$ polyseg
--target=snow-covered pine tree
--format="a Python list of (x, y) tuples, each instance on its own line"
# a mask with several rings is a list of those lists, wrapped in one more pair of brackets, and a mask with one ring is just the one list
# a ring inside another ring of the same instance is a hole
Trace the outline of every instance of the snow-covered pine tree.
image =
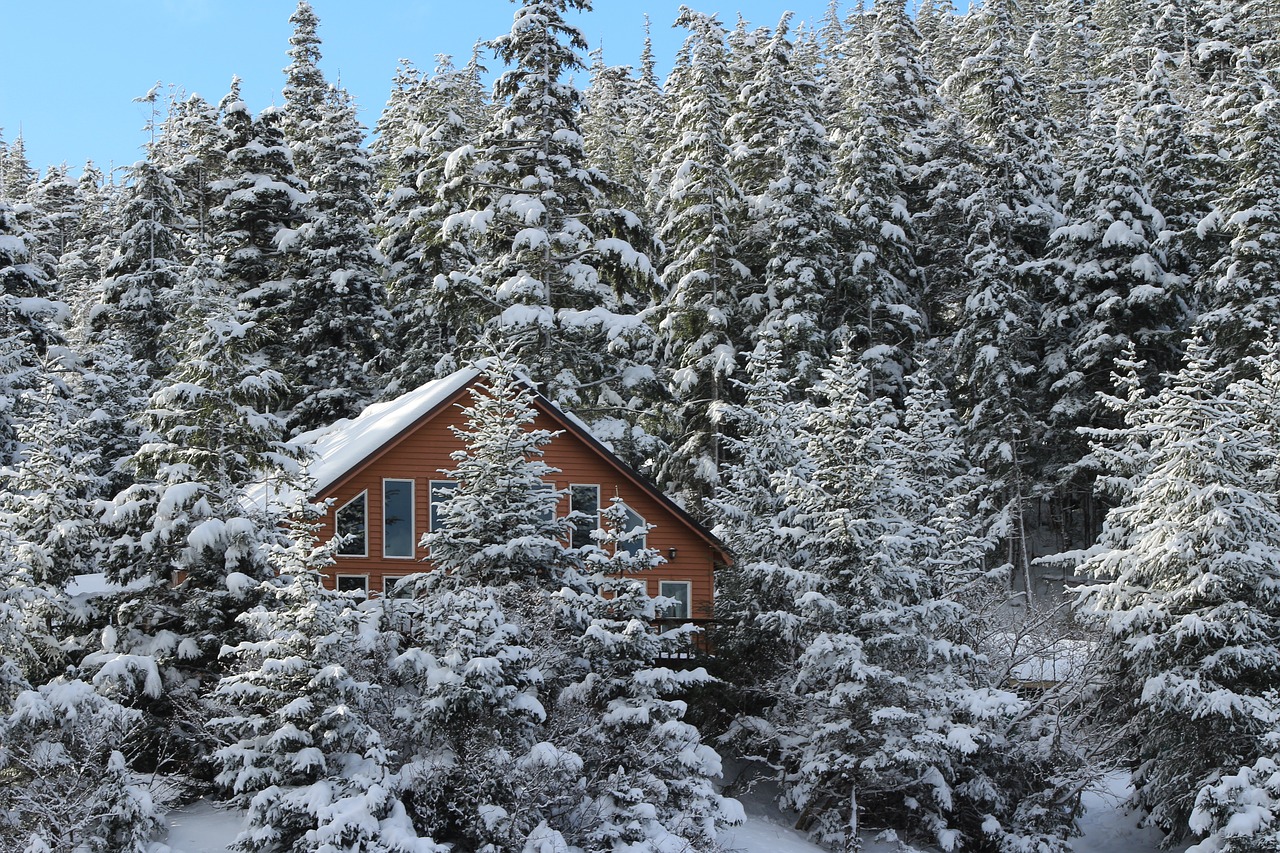
[[(212, 252), (213, 238), (212, 209), (220, 203), (224, 193), (215, 183), (226, 175), (229, 131), (219, 120), (219, 109), (196, 94), (182, 99), (175, 94), (170, 103), (155, 146), (154, 161), (179, 189), (188, 234), (186, 242), (187, 256)], [(232, 87), (238, 93), (238, 81)]]
[(839, 292), (830, 307), (837, 313), (830, 321), (859, 348), (863, 360), (876, 366), (877, 390), (901, 397), (915, 342), (924, 332), (924, 318), (918, 307), (922, 286), (914, 255), (914, 228), (903, 191), (907, 171), (894, 137), (885, 125), (890, 112), (889, 94), (884, 82), (897, 58), (881, 54), (878, 33), (873, 32), (867, 42), (867, 54), (855, 56), (863, 86), (851, 93), (838, 120), (844, 128), (835, 154), (834, 187), (847, 226), (849, 246), (845, 267), (839, 271)]
[(228, 137), (226, 177), (212, 184), (221, 201), (210, 213), (211, 235), (221, 274), (232, 297), (242, 305), (257, 328), (254, 335), (277, 371), (288, 361), (290, 330), (301, 326), (306, 316), (302, 305), (295, 302), (288, 261), (296, 243), (298, 227), (305, 221), (307, 203), (312, 199), (293, 168), (291, 152), (279, 128), (280, 111), (269, 107), (255, 120), (238, 96), (238, 80), (224, 102), (224, 126)]
[(459, 341), (460, 315), (464, 314), (448, 282), (470, 267), (473, 258), (461, 241), (442, 232), (446, 219), (464, 208), (459, 200), (441, 196), (446, 184), (445, 170), (451, 154), (480, 135), (487, 108), (479, 75), (483, 70), (475, 60), (463, 68), (456, 68), (448, 56), (440, 56), (434, 73), (429, 79), (406, 79), (404, 94), (394, 93), (384, 117), (395, 116), (395, 123), (381, 133), (394, 132), (399, 143), (380, 138), (382, 169), (389, 187), (379, 202), (378, 221), (382, 236), (379, 246), (389, 270), (388, 290), (400, 351), (399, 363), (393, 367), (387, 393), (409, 389), (458, 368), (454, 353)]
[(400, 781), (377, 725), (385, 723), (382, 681), (389, 680), (388, 644), (376, 626), (376, 612), (359, 610), (357, 598), (325, 588), (320, 573), (333, 565), (333, 543), (319, 544), (315, 534), (322, 508), (300, 503), (291, 509), (288, 542), (274, 548), (269, 561), (277, 576), (263, 584), (263, 603), (237, 617), (249, 636), (237, 645), (224, 647), (221, 655), (232, 671), (223, 677), (212, 693), (213, 708), (222, 715), (209, 724), (227, 743), (213, 755), (219, 769), (217, 783), (248, 811), (248, 824), (235, 841), (235, 849), (248, 853), (305, 848), (361, 850), (371, 853), (439, 853), (443, 849), (427, 838), (419, 837), (399, 796)]
[(1076, 466), (1088, 451), (1078, 428), (1118, 425), (1100, 395), (1112, 393), (1112, 373), (1118, 360), (1127, 353), (1145, 363), (1144, 385), (1155, 387), (1159, 376), (1175, 368), (1191, 310), (1185, 297), (1186, 281), (1168, 272), (1160, 237), (1166, 226), (1137, 170), (1125, 124), (1107, 133), (1108, 120), (1102, 115), (1094, 116), (1095, 138), (1082, 150), (1064, 208), (1065, 223), (1054, 230), (1047, 248), (1046, 277), (1051, 277), (1042, 317), (1044, 360), (1039, 381), (1043, 399), (1047, 402), (1045, 477), (1057, 481), (1065, 510), (1086, 509), (1081, 528), (1091, 538), (1101, 520), (1091, 518), (1092, 474)]
[[(1078, 574), (1096, 579), (1082, 597), (1107, 643), (1101, 680), (1117, 724), (1124, 728), (1135, 788), (1133, 801), (1147, 813), (1146, 822), (1166, 832), (1168, 843), (1215, 827), (1212, 817), (1203, 813), (1224, 789), (1227, 777), (1265, 757), (1263, 739), (1273, 730), (1277, 714), (1272, 675), (1280, 666), (1280, 513), (1273, 487), (1276, 469), (1276, 370), (1270, 366), (1259, 380), (1223, 381), (1237, 365), (1215, 366), (1204, 343), (1196, 339), (1189, 345), (1186, 366), (1144, 404), (1133, 405), (1117, 438), (1140, 445), (1139, 467), (1130, 477), (1122, 503), (1109, 513), (1097, 553), (1079, 566)], [(1200, 796), (1202, 807), (1193, 829), (1188, 823)], [(1277, 348), (1271, 343), (1263, 356), (1274, 363)], [(1239, 849), (1258, 849), (1241, 840)]]
[[(1070, 820), (1054, 782), (1053, 755), (1035, 755), (1043, 741), (1011, 763), (991, 762), (984, 753), (1017, 750), (1026, 707), (1015, 695), (983, 682), (979, 658), (965, 640), (965, 610), (956, 598), (965, 585), (981, 578), (982, 547), (962, 528), (944, 531), (932, 523), (941, 518), (915, 489), (923, 482), (936, 495), (969, 491), (950, 465), (931, 472), (919, 464), (920, 444), (934, 430), (914, 427), (909, 439), (888, 399), (868, 397), (871, 377), (846, 345), (833, 361), (819, 389), (827, 401), (810, 419), (807, 440), (815, 471), (809, 480), (795, 482), (789, 495), (824, 584), (801, 601), (807, 635), (790, 693), (769, 712), (776, 751), (785, 769), (784, 803), (800, 811), (802, 825), (829, 843), (854, 844), (865, 818), (949, 849), (987, 845), (996, 850), (1063, 850)], [(958, 560), (944, 568), (939, 559)]]
[(450, 428), (467, 447), (451, 455), (458, 465), (444, 474), (458, 485), (438, 507), (441, 529), (423, 535), (422, 546), (431, 552), (433, 584), (499, 586), (511, 583), (559, 589), (572, 562), (565, 543), (566, 521), (555, 517), (555, 506), (564, 496), (545, 481), (555, 470), (543, 461), (543, 449), (558, 433), (536, 427), (537, 411), (532, 404), (530, 387), (522, 372), (504, 354), (489, 361), (484, 380), (471, 388), (472, 404), (462, 410), (465, 426)]
[(0, 734), (6, 747), (0, 751), (0, 771), (7, 781), (0, 789), (0, 804), (7, 818), (0, 826), (0, 846), (7, 850), (77, 850), (129, 853), (147, 853), (162, 823), (159, 807), (146, 787), (136, 782), (127, 768), (124, 750), (134, 756), (143, 742), (141, 714), (99, 694), (91, 684), (75, 679), (60, 677), (18, 695), (11, 706), (0, 703)]
[[(218, 653), (224, 643), (234, 643), (240, 633), (235, 617), (253, 604), (258, 582), (271, 575), (264, 546), (279, 534), (268, 509), (245, 504), (243, 490), (265, 477), (286, 479), (296, 473), (299, 450), (283, 441), (283, 423), (270, 413), (282, 394), (282, 377), (265, 365), (261, 356), (263, 330), (234, 305), (201, 263), (188, 273), (201, 277), (184, 288), (192, 295), (174, 337), (186, 342), (169, 377), (155, 389), (141, 418), (143, 442), (128, 464), (136, 480), (102, 508), (108, 551), (105, 562), (108, 580), (133, 587), (118, 598), (111, 625), (102, 632), (102, 648), (83, 662), (99, 682), (110, 682), (120, 695), (147, 706), (179, 709), (171, 723), (199, 731), (206, 717), (196, 700), (218, 673)], [(198, 753), (205, 743), (189, 732), (183, 744)]]
[(823, 588), (823, 579), (810, 570), (816, 556), (803, 547), (803, 530), (797, 519), (797, 506), (787, 497), (790, 486), (812, 476), (812, 463), (803, 444), (803, 428), (812, 407), (806, 398), (798, 395), (790, 372), (783, 366), (781, 342), (767, 331), (746, 362), (742, 404), (727, 406), (723, 417), (732, 434), (725, 438), (729, 462), (714, 496), (708, 501), (717, 534), (735, 554), (734, 565), (718, 574), (716, 594), (716, 653), (730, 660), (751, 661), (732, 682), (736, 688), (758, 685), (776, 689), (775, 678), (787, 678), (807, 639), (798, 603), (805, 594)]
[(587, 47), (582, 33), (565, 18), (568, 12), (589, 10), (589, 0), (523, 0), (509, 33), (489, 43), (499, 58), (510, 66), (494, 83), (494, 98), (501, 103), (481, 139), (454, 152), (448, 161), (449, 197), (460, 200), (462, 209), (447, 218), (443, 235), (463, 240), (475, 260), (462, 276), (450, 276), (446, 286), (457, 313), (440, 319), (454, 329), (460, 350), (475, 352), (479, 340), (506, 350), (512, 344), (551, 399), (582, 414), (590, 422), (620, 418), (640, 405), (636, 389), (654, 377), (644, 362), (648, 327), (636, 313), (652, 289), (653, 269), (642, 242), (635, 240), (636, 215), (609, 204), (610, 177), (587, 166), (578, 114), (582, 95), (565, 76), (584, 67), (579, 52)]
[(329, 87), (319, 66), (321, 41), (318, 35), (319, 20), (310, 3), (305, 0), (300, 0), (289, 20), (294, 27), (288, 52), (291, 62), (285, 69), (286, 80), (283, 91), (284, 104), (281, 112), (280, 129), (293, 154), (294, 167), (298, 175), (309, 184), (314, 179), (318, 165), (314, 146), (323, 132), (320, 127), (329, 97)]
[(1220, 228), (1231, 239), (1225, 251), (1203, 275), (1199, 286), (1203, 311), (1199, 321), (1216, 364), (1229, 370), (1246, 356), (1255, 354), (1280, 322), (1280, 96), (1275, 83), (1248, 48), (1241, 50), (1234, 81), (1222, 98), (1223, 122), (1232, 140), (1231, 174), (1222, 197), (1216, 201), (1214, 213), (1201, 225), (1201, 229)]
[(53, 298), (56, 290), (30, 258), (24, 233), (20, 228), (10, 206), (0, 200), (0, 478), (8, 470), (18, 449), (16, 432), (22, 391), (35, 383), (42, 362), (50, 347), (62, 343), (61, 324), (67, 312), (66, 306)]
[(716, 18), (684, 8), (676, 22), (689, 30), (666, 87), (672, 114), (670, 147), (663, 153), (660, 170), (667, 189), (657, 208), (661, 221), (659, 236), (667, 250), (663, 276), (668, 290), (660, 309), (659, 331), (671, 399), (664, 414), (667, 432), (674, 436), (673, 445), (659, 472), (659, 480), (675, 484), (696, 499), (708, 495), (718, 480), (721, 452), (714, 412), (730, 393), (728, 380), (735, 370), (744, 324), (738, 321), (739, 291), (750, 272), (736, 257), (738, 239), (734, 224), (739, 221), (743, 195), (728, 172), (730, 154), (725, 135), (728, 108), (725, 84), (728, 74), (724, 29)]
[[(719, 795), (710, 782), (722, 767), (718, 754), (703, 742), (697, 728), (685, 721), (686, 692), (713, 681), (704, 668), (672, 669), (663, 660), (688, 651), (692, 624), (660, 630), (652, 623), (661, 615), (663, 601), (649, 598), (644, 581), (633, 576), (663, 562), (657, 551), (637, 546), (647, 530), (631, 527), (632, 512), (617, 497), (600, 514), (600, 527), (591, 546), (582, 550), (591, 591), (561, 590), (555, 606), (561, 625), (554, 642), (569, 642), (575, 670), (551, 707), (548, 727), (570, 745), (581, 764), (586, 785), (574, 784), (581, 792), (563, 817), (553, 814), (548, 825), (581, 849), (607, 849), (629, 844), (640, 849), (660, 849), (673, 843), (694, 851), (715, 849), (718, 828), (742, 820), (738, 804)], [(546, 774), (534, 773), (533, 784)]]
[(288, 344), (280, 368), (293, 386), (292, 406), (287, 421), (295, 433), (355, 415), (371, 400), (383, 369), (393, 361), (389, 351), (395, 339), (382, 285), (380, 261), (371, 231), (374, 207), (370, 193), (375, 175), (362, 146), (363, 133), (350, 97), (344, 90), (330, 88), (317, 113), (308, 140), (311, 194), (305, 222), (299, 229), (293, 266), (295, 280), (289, 300)]
[(828, 348), (823, 326), (829, 315), (823, 304), (834, 297), (837, 252), (835, 244), (836, 208), (826, 193), (831, 169), (831, 149), (820, 115), (820, 89), (809, 68), (800, 61), (790, 35), (790, 14), (783, 17), (771, 35), (762, 34), (755, 75), (738, 94), (738, 112), (729, 121), (729, 131), (745, 137), (734, 145), (735, 179), (749, 198), (748, 209), (751, 222), (744, 235), (751, 248), (743, 250), (757, 258), (750, 283), (742, 288), (740, 312), (751, 333), (743, 345), (752, 346), (772, 331), (780, 331), (788, 368), (803, 385), (825, 360)]
[(122, 220), (122, 232), (104, 278), (97, 286), (97, 297), (89, 312), (90, 342), (99, 342), (110, 337), (127, 345), (130, 357), (142, 363), (151, 378), (160, 378), (172, 368), (172, 354), (164, 351), (165, 328), (173, 319), (175, 289), (181, 276), (184, 234), (181, 196), (175, 184), (152, 160), (150, 155), (130, 168), (131, 183), (119, 212)]

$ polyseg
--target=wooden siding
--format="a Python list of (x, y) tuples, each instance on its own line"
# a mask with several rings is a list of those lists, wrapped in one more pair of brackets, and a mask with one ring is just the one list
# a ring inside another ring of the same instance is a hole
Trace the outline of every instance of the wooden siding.
[[(339, 575), (367, 576), (370, 592), (382, 592), (384, 577), (400, 576), (429, 569), (425, 551), (417, 544), (429, 525), (429, 481), (446, 479), (441, 472), (455, 466), (450, 454), (464, 447), (448, 426), (461, 420), (458, 402), (465, 404), (469, 397), (465, 390), (401, 438), (391, 442), (329, 488), (322, 497), (335, 499), (319, 536), (326, 540), (333, 536), (334, 511), (367, 489), (367, 557), (338, 556), (329, 581), (332, 586)], [(588, 443), (568, 429), (545, 447), (545, 462), (561, 471), (555, 475), (554, 487), (567, 490), (570, 485), (599, 485), (601, 507), (606, 506), (615, 494), (653, 526), (646, 545), (659, 551), (668, 562), (643, 575), (650, 595), (658, 595), (660, 580), (691, 582), (691, 618), (708, 618), (712, 616), (713, 574), (717, 553), (696, 530), (606, 460)], [(414, 480), (414, 559), (383, 557), (383, 479)], [(535, 428), (556, 428), (553, 418), (540, 404)], [(559, 515), (567, 515), (570, 507), (567, 493), (560, 503)]]

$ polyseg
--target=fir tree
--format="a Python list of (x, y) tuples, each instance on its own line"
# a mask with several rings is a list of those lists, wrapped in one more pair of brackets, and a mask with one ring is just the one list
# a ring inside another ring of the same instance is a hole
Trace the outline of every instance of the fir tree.
[(564, 77), (582, 67), (583, 35), (564, 18), (568, 11), (589, 9), (588, 0), (523, 0), (510, 33), (490, 42), (497, 56), (511, 67), (494, 83), (494, 98), (502, 103), (478, 143), (461, 148), (449, 159), (450, 197), (461, 199), (462, 209), (445, 220), (444, 237), (455, 236), (466, 244), (474, 260), (462, 276), (451, 276), (444, 288), (458, 312), (440, 319), (453, 328), (464, 353), (486, 338), (502, 350), (512, 344), (551, 399), (582, 413), (590, 421), (619, 417), (639, 405), (635, 389), (653, 375), (641, 362), (647, 327), (635, 316), (641, 295), (650, 289), (653, 271), (647, 255), (633, 244), (635, 215), (608, 204), (609, 177), (587, 166), (578, 114), (582, 94)]
[(668, 291), (661, 308), (660, 335), (671, 397), (669, 430), (676, 436), (669, 458), (663, 462), (660, 479), (677, 483), (693, 495), (706, 495), (717, 481), (721, 457), (719, 431), (712, 414), (729, 393), (728, 380), (736, 366), (741, 327), (737, 317), (738, 293), (750, 271), (735, 257), (738, 238), (734, 227), (740, 216), (741, 192), (728, 173), (729, 151), (723, 131), (729, 110), (723, 86), (728, 74), (723, 28), (715, 17), (684, 10), (676, 23), (690, 31), (680, 51), (667, 88), (673, 113), (671, 145), (662, 157), (661, 171), (668, 186), (658, 210), (662, 223), (659, 235), (667, 250), (663, 275)]
[[(1275, 470), (1275, 369), (1269, 369), (1262, 380), (1240, 380), (1222, 388), (1222, 371), (1214, 366), (1203, 343), (1194, 340), (1184, 368), (1146, 404), (1133, 406), (1117, 438), (1138, 443), (1140, 464), (1120, 505), (1109, 514), (1097, 554), (1080, 566), (1079, 573), (1099, 579), (1083, 596), (1107, 642), (1103, 684), (1125, 729), (1135, 787), (1134, 802), (1148, 814), (1147, 821), (1167, 833), (1170, 844), (1185, 836), (1200, 790), (1208, 799), (1224, 775), (1254, 764), (1276, 717), (1270, 678), (1280, 664), (1275, 640), (1280, 610), (1280, 511), (1268, 483)], [(1212, 821), (1201, 816), (1195, 830), (1208, 829)]]
[(362, 131), (347, 93), (332, 88), (309, 138), (312, 194), (306, 222), (299, 230), (294, 284), (289, 299), (288, 346), (281, 369), (294, 385), (294, 402), (287, 422), (297, 432), (356, 415), (371, 398), (382, 367), (392, 359), (386, 351), (394, 340), (381, 281), (380, 262), (369, 227), (375, 210), (370, 195), (374, 173), (361, 145)]

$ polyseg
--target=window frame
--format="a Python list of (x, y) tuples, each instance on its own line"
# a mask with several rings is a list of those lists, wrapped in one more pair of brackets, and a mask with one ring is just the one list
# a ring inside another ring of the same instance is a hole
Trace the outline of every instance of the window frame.
[(669, 614), (664, 610), (660, 617), (665, 620), (674, 620), (681, 619), (686, 621), (692, 619), (692, 580), (673, 580), (659, 579), (658, 584), (658, 597), (662, 597), (677, 600), (675, 596), (666, 595), (663, 591), (664, 587), (671, 586), (682, 586), (685, 591), (684, 607), (685, 613), (678, 615)]
[(358, 573), (344, 572), (335, 574), (334, 590), (338, 592), (352, 592), (357, 591), (352, 589), (344, 590), (341, 588), (341, 584), (344, 579), (358, 579), (362, 581), (363, 585), (359, 589), (365, 593), (366, 597), (369, 595), (369, 573)]
[[(583, 483), (569, 484), (569, 513), (582, 512), (574, 509), (575, 496), (575, 490), (582, 489), (593, 489), (595, 494), (595, 507), (593, 531), (601, 529), (601, 507), (600, 503), (601, 489), (600, 484)], [(571, 527), (569, 545), (573, 548), (580, 548), (597, 543), (588, 533), (588, 541), (582, 543), (576, 542), (579, 530), (576, 524)]]
[(346, 502), (334, 510), (333, 520), (334, 538), (340, 540), (341, 533), (339, 518), (340, 514), (356, 501), (363, 499), (364, 504), (363, 521), (363, 547), (361, 553), (344, 553), (340, 550), (342, 546), (340, 541), (335, 551), (335, 556), (339, 558), (352, 558), (359, 559), (369, 557), (369, 523), (368, 488), (362, 490)]
[[(416, 558), (417, 541), (416, 536), (416, 481), (411, 478), (389, 478), (385, 477), (381, 479), (383, 484), (382, 517), (383, 522), (382, 541), (382, 555), (384, 559), (405, 560), (412, 560)], [(388, 540), (387, 531), (387, 483), (407, 483), (409, 487), (409, 516), (408, 520), (410, 532), (409, 539), (409, 553), (397, 555), (387, 553)]]
[[(388, 575), (384, 574), (382, 577), (382, 589), (380, 592), (381, 597), (391, 600), (396, 600), (399, 596), (392, 595), (390, 587), (405, 580), (410, 575)], [(405, 588), (402, 588), (401, 592), (403, 597), (409, 597), (404, 595)]]
[(435, 498), (435, 493), (438, 486), (444, 487), (441, 491), (457, 490), (458, 481), (444, 479), (446, 480), (428, 480), (428, 524), (426, 532), (433, 533), (442, 531), (447, 528), (442, 524), (437, 527), (435, 506), (437, 502)]
[(644, 531), (638, 540), (632, 540), (628, 542), (618, 541), (614, 544), (615, 554), (619, 549), (633, 557), (640, 551), (648, 548), (647, 539), (649, 531), (648, 522), (636, 509), (622, 500), (621, 505), (639, 521), (635, 524), (619, 532), (624, 534), (630, 530), (640, 526)]

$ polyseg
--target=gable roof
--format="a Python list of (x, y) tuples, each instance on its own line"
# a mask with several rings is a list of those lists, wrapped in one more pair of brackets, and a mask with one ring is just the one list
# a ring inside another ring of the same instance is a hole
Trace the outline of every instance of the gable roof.
[(298, 435), (293, 441), (304, 446), (310, 445), (314, 455), (307, 470), (314, 482), (314, 490), (318, 493), (330, 488), (381, 449), (438, 409), (456, 394), (481, 375), (480, 369), (464, 368), (446, 377), (429, 382), (392, 400), (370, 405), (354, 419), (347, 419)]
[[(295, 437), (295, 442), (311, 448), (313, 455), (308, 471), (314, 481), (313, 494), (319, 496), (365, 467), (442, 410), (484, 374), (481, 368), (467, 367), (445, 377), (427, 383), (392, 400), (371, 405), (353, 419), (345, 419)], [(585, 423), (538, 392), (533, 382), (525, 380), (532, 391), (536, 408), (556, 422), (557, 426), (581, 439), (607, 464), (655, 500), (691, 529), (712, 548), (723, 562), (731, 561), (727, 547), (706, 528), (649, 480), (621, 460), (594, 435)]]

